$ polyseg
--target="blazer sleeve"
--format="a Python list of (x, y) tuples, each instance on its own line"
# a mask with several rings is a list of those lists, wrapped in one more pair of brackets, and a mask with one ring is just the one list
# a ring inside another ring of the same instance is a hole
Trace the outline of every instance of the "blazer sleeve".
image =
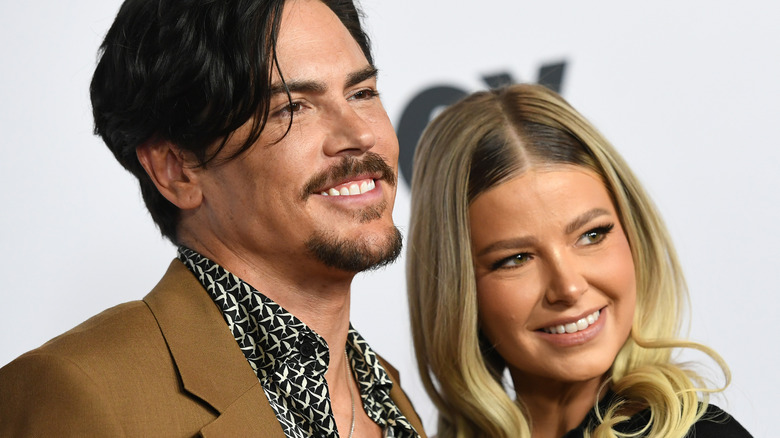
[(49, 354), (32, 352), (18, 358), (0, 370), (0, 437), (47, 437), (51, 436), (72, 437), (120, 437), (124, 435), (109, 404), (102, 400), (101, 392), (87, 374), (74, 363), (67, 359)]

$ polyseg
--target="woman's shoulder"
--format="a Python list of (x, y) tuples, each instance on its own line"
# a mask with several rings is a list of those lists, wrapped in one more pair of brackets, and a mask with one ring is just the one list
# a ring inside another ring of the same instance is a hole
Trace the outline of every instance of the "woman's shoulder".
[[(751, 434), (733, 417), (724, 410), (713, 404), (708, 404), (706, 411), (698, 421), (692, 425), (685, 438), (752, 438)], [(651, 410), (647, 408), (633, 414), (625, 421), (615, 425), (615, 430), (624, 434), (635, 435), (647, 427), (653, 418)], [(599, 422), (593, 409), (577, 428), (568, 432), (561, 438), (583, 438), (585, 430), (593, 428)], [(599, 405), (600, 410), (605, 411), (608, 405), (614, 397), (614, 393), (608, 393)]]
[(752, 436), (736, 419), (716, 405), (709, 404), (705, 413), (700, 420), (695, 423), (687, 437), (706, 438), (710, 437), (725, 438), (752, 438)]

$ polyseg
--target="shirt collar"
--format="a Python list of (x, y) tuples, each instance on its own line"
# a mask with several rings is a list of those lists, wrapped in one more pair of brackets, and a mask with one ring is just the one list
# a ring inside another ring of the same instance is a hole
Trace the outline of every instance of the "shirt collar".
[[(181, 245), (178, 249), (178, 257), (198, 279), (221, 310), (242, 351), (262, 382), (271, 375), (281, 362), (298, 361), (310, 372), (324, 374), (327, 369), (330, 352), (324, 339), (288, 311), (252, 286), (201, 254)], [(376, 399), (377, 393), (389, 393), (393, 383), (379, 361), (378, 357), (365, 340), (350, 324), (347, 346), (347, 354), (354, 372), (361, 387), (361, 395), (365, 402)]]

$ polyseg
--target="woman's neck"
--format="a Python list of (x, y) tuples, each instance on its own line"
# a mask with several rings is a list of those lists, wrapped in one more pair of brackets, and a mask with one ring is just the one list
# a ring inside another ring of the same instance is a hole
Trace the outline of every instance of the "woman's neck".
[(533, 438), (559, 438), (572, 429), (577, 428), (596, 403), (597, 397), (602, 397), (606, 394), (606, 390), (601, 390), (604, 379), (600, 377), (582, 382), (561, 382), (544, 379), (534, 378), (530, 379), (526, 376), (518, 376), (512, 375), (517, 396), (527, 410), (531, 420)]

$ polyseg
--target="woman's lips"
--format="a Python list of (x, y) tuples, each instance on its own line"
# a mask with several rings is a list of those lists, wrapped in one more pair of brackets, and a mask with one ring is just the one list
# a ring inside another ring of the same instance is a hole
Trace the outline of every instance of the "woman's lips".
[[(585, 344), (593, 339), (605, 328), (606, 322), (606, 314), (607, 308), (605, 307), (577, 320), (563, 324), (557, 324), (537, 330), (536, 333), (546, 341), (559, 347), (570, 347)], [(563, 333), (559, 333), (560, 326), (563, 326)], [(588, 325), (582, 329), (579, 328), (586, 323)], [(589, 319), (593, 320), (592, 324)], [(583, 318), (586, 321), (582, 322)]]
[(544, 328), (542, 330), (547, 333), (552, 334), (562, 334), (566, 333), (570, 334), (587, 329), (589, 326), (594, 324), (600, 318), (600, 310), (596, 310), (596, 311), (574, 322), (563, 324), (559, 324)]

